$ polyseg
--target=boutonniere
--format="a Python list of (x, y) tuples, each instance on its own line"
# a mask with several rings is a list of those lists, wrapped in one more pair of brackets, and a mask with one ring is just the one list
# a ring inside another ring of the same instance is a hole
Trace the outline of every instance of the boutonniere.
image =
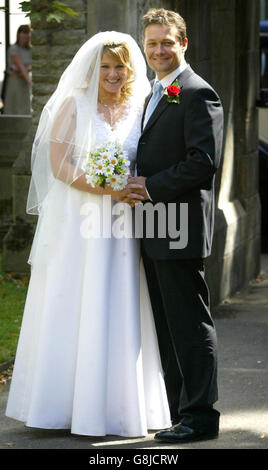
[(183, 87), (180, 87), (177, 81), (177, 80), (170, 85), (165, 88), (164, 93), (164, 94), (168, 96), (167, 100), (168, 100), (169, 103), (180, 103), (180, 96), (182, 88)]

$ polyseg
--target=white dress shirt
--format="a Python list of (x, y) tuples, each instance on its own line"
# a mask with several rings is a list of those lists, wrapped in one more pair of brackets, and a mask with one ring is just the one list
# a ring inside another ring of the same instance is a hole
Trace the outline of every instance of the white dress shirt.
[[(178, 76), (180, 74), (185, 70), (188, 65), (183, 55), (182, 58), (180, 66), (160, 80), (160, 82), (163, 88), (163, 90), (168, 86), (172, 84), (173, 82)], [(157, 79), (158, 78), (154, 79), (157, 80)]]

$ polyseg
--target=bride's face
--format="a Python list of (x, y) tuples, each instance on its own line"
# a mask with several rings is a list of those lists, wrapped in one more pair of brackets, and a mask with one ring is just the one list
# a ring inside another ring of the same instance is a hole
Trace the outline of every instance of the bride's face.
[(100, 95), (105, 94), (114, 94), (118, 95), (126, 82), (128, 77), (128, 68), (124, 65), (118, 60), (108, 54), (104, 53), (101, 62), (100, 67), (99, 90)]

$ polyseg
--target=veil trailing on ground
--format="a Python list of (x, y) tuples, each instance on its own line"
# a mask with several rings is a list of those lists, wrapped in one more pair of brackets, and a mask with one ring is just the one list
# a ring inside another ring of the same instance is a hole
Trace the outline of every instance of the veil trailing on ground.
[[(126, 44), (130, 52), (130, 62), (133, 73), (133, 92), (131, 98), (135, 106), (142, 106), (145, 98), (149, 93), (150, 87), (146, 74), (146, 64), (140, 49), (135, 41), (130, 35), (113, 31), (99, 32), (88, 40), (79, 50), (60, 78), (57, 88), (45, 106), (42, 112), (33, 144), (31, 160), (32, 175), (29, 189), (26, 212), (30, 214), (40, 214), (43, 202), (56, 179), (60, 179), (67, 184), (72, 184), (74, 180), (84, 173), (83, 165), (88, 154), (94, 147), (95, 136), (94, 125), (97, 110), (100, 64), (104, 45), (117, 44)], [(77, 122), (76, 103), (76, 97), (82, 97), (87, 117), (81, 124), (79, 120), (79, 142), (76, 137)]]

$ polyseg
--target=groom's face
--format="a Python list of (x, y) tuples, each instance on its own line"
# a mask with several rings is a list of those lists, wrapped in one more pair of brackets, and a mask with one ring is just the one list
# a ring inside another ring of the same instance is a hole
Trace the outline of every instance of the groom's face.
[(173, 71), (180, 65), (182, 56), (187, 48), (187, 40), (185, 40), (185, 45), (180, 43), (177, 30), (175, 26), (171, 26), (159, 24), (152, 24), (146, 27), (143, 42), (144, 50), (148, 64), (156, 73), (159, 79), (161, 79)]

